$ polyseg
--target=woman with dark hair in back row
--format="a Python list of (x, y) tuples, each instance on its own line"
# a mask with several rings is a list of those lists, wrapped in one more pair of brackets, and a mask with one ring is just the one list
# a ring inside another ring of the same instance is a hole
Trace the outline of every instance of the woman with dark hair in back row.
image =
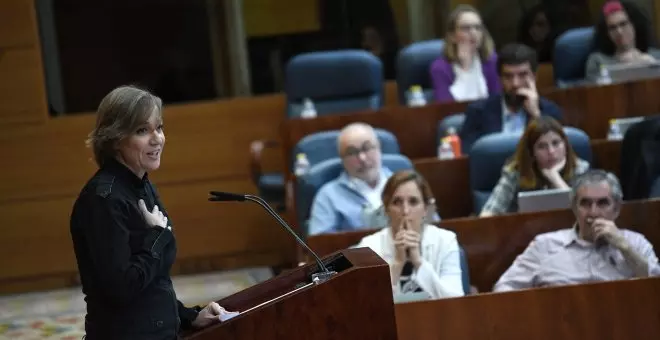
[(601, 72), (601, 67), (616, 64), (634, 64), (653, 63), (660, 59), (660, 50), (653, 48), (653, 37), (650, 19), (634, 4), (629, 2), (608, 1), (602, 8), (599, 21), (596, 27), (593, 50), (586, 63), (586, 78), (593, 80), (597, 79)]
[(527, 11), (524, 15), (520, 23), (518, 37), (518, 41), (534, 49), (537, 53), (538, 63), (544, 63), (551, 62), (554, 39), (551, 22), (544, 4), (538, 4)]

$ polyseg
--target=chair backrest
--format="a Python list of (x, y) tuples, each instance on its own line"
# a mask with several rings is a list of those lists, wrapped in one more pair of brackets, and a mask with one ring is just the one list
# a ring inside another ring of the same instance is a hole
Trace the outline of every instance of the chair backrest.
[[(297, 154), (302, 153), (306, 155), (311, 166), (326, 160), (339, 157), (337, 142), (340, 132), (339, 130), (331, 130), (311, 134), (304, 137), (296, 144), (293, 150), (290, 161), (291, 170), (293, 168)], [(400, 154), (400, 148), (396, 136), (387, 130), (375, 128), (374, 130), (381, 146), (381, 154)]]
[(383, 67), (382, 62), (375, 56), (368, 52), (360, 50), (338, 50), (307, 53), (293, 57), (286, 66), (285, 90), (287, 98), (287, 114), (289, 118), (300, 117), (304, 99), (308, 98), (313, 101), (318, 116), (369, 109), (376, 110), (382, 107), (384, 92)]
[[(307, 222), (312, 203), (315, 196), (319, 189), (325, 184), (339, 177), (343, 170), (343, 165), (341, 159), (337, 158), (333, 158), (321, 162), (311, 167), (307, 173), (297, 179), (296, 192), (296, 213), (298, 223), (303, 235), (307, 235)], [(410, 159), (405, 156), (398, 154), (382, 154), (382, 165), (394, 172), (407, 169), (413, 169), (413, 165)]]
[(438, 132), (436, 140), (439, 144), (441, 138), (447, 135), (449, 128), (452, 127), (455, 129), (457, 134), (460, 134), (463, 125), (465, 120), (465, 113), (457, 113), (448, 116), (444, 118), (438, 122)]
[(653, 199), (660, 198), (660, 177), (657, 177), (652, 183), (649, 192), (649, 199)]
[(465, 296), (471, 294), (471, 288), (469, 268), (467, 257), (467, 255), (462, 246), (459, 245), (460, 259), (460, 265), (462, 273), (462, 283)]
[(558, 87), (566, 87), (584, 80), (586, 68), (586, 62), (593, 46), (593, 36), (595, 31), (593, 27), (583, 27), (569, 30), (560, 35), (555, 42), (555, 46), (553, 56), (553, 68), (555, 83)]
[(657, 156), (660, 149), (660, 115), (647, 116), (644, 121), (635, 124), (628, 128), (621, 143), (620, 164), (620, 175), (619, 177), (623, 193), (624, 200), (634, 200), (645, 199), (649, 197), (653, 182), (660, 174), (660, 163)]
[(402, 49), (397, 56), (397, 72), (396, 79), (397, 79), (399, 103), (405, 105), (407, 102), (407, 93), (412, 85), (420, 85), (424, 91), (427, 102), (433, 102), (433, 87), (430, 75), (430, 67), (433, 62), (441, 56), (442, 50), (445, 42), (441, 39), (424, 41), (414, 43)]
[[(501, 175), (502, 168), (510, 157), (514, 154), (517, 146), (520, 140), (521, 135), (517, 133), (498, 133), (485, 136), (476, 141), (471, 150), (469, 160), (470, 176), (470, 187), (472, 192), (474, 212), (479, 213), (491, 194)], [(565, 127), (564, 130), (570, 143), (577, 155), (579, 157), (589, 162), (592, 160), (592, 155), (589, 136), (583, 131), (572, 127)]]

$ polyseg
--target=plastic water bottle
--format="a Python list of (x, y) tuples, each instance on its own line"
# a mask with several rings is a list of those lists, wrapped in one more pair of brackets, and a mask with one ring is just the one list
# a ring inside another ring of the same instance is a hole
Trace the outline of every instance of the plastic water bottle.
[(605, 65), (601, 64), (600, 67), (600, 73), (597, 82), (600, 85), (608, 85), (612, 83), (612, 80), (610, 76), (609, 71)]
[(314, 104), (311, 99), (307, 98), (305, 98), (303, 102), (303, 107), (301, 111), (300, 116), (307, 119), (312, 118), (316, 118), (317, 114)]
[(303, 153), (299, 153), (296, 157), (296, 161), (294, 167), (294, 173), (296, 177), (300, 177), (306, 174), (308, 171), (310, 167), (310, 163), (306, 156), (307, 155)]
[(414, 85), (410, 87), (408, 99), (408, 106), (411, 107), (418, 107), (425, 106), (427, 103), (421, 86), (417, 85)]
[(449, 127), (447, 131), (447, 136), (443, 139), (445, 140), (449, 143), (452, 148), (453, 154), (454, 152), (454, 157), (459, 157), (462, 155), (461, 146), (461, 140), (457, 133), (456, 128), (454, 127)]
[(609, 129), (607, 137), (607, 140), (614, 141), (622, 140), (623, 138), (620, 128), (616, 120), (612, 118), (609, 122)]
[(451, 159), (455, 158), (455, 155), (453, 149), (451, 145), (447, 139), (443, 138), (440, 143), (439, 147), (438, 148), (438, 159), (443, 160)]

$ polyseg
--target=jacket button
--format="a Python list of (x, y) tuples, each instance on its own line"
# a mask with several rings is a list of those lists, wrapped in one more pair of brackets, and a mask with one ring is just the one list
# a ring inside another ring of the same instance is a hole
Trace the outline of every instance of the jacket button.
[(159, 320), (157, 321), (156, 322), (156, 326), (158, 327), (162, 327), (163, 325), (163, 321)]

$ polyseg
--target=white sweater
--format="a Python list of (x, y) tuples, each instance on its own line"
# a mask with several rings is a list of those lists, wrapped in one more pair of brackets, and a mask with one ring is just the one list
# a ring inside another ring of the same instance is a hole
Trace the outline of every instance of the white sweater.
[[(424, 225), (422, 233), (421, 251), (422, 259), (422, 265), (412, 273), (412, 279), (427, 293), (434, 299), (463, 296), (462, 275), (458, 243), (455, 233), (432, 225)], [(390, 265), (394, 262), (395, 251), (391, 229), (387, 227), (363, 238), (356, 247), (369, 247)], [(398, 282), (392, 286), (394, 295), (400, 293), (400, 288)]]

